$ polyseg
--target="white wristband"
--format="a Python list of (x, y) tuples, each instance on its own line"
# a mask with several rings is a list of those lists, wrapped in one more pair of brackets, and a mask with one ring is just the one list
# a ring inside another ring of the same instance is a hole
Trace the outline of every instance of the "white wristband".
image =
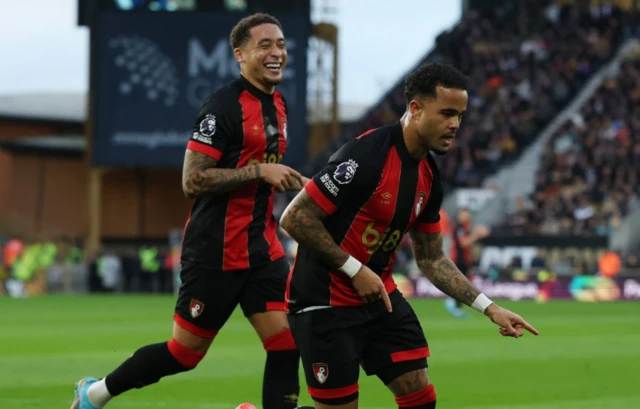
[(487, 307), (493, 303), (487, 296), (482, 293), (480, 293), (474, 301), (471, 306), (473, 308), (478, 311), (482, 313), (484, 313)]
[(350, 255), (349, 257), (345, 263), (338, 269), (341, 271), (351, 278), (353, 278), (360, 270), (362, 266), (362, 263)]

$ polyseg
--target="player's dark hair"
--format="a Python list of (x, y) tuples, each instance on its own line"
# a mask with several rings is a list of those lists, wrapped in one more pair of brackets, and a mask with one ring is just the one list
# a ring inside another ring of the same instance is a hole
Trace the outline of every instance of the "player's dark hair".
[(454, 67), (450, 65), (438, 63), (425, 63), (412, 72), (405, 80), (405, 96), (407, 104), (417, 96), (436, 98), (436, 90), (438, 86), (463, 90), (467, 90), (469, 85), (469, 78)]
[(268, 14), (262, 13), (257, 13), (240, 20), (232, 30), (230, 36), (230, 44), (233, 49), (241, 47), (251, 38), (250, 30), (254, 27), (264, 24), (273, 24), (277, 26), (282, 30), (282, 27), (279, 21), (274, 17)]

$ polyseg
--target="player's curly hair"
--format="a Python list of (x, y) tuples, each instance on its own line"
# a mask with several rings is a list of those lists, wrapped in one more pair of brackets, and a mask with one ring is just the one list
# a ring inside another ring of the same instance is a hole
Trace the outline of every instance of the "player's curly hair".
[(405, 88), (404, 93), (407, 104), (417, 96), (436, 98), (436, 88), (439, 86), (463, 90), (467, 90), (469, 85), (469, 78), (454, 67), (450, 65), (438, 63), (425, 63), (412, 72), (405, 80)]
[(256, 13), (252, 15), (244, 18), (238, 22), (231, 32), (230, 37), (230, 44), (233, 49), (244, 46), (251, 36), (250, 31), (252, 28), (263, 24), (273, 24), (277, 26), (282, 30), (282, 27), (278, 19), (277, 19), (271, 15), (264, 13)]

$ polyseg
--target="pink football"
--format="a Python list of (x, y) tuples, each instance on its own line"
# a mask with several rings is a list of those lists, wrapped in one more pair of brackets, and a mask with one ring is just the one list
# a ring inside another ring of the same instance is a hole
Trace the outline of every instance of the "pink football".
[(256, 406), (250, 403), (242, 403), (235, 408), (237, 409), (257, 409)]

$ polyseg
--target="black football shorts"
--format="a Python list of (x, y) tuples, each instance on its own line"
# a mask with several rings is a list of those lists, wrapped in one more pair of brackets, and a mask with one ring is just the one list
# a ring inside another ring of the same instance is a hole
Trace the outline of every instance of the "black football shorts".
[(175, 309), (174, 322), (196, 335), (207, 338), (213, 338), (225, 323), (239, 303), (245, 316), (249, 317), (254, 314), (269, 311), (286, 311), (284, 297), (289, 269), (287, 259), (283, 257), (264, 265), (247, 270), (226, 272), (214, 271), (184, 264), (180, 276), (182, 281)]
[(407, 372), (428, 367), (426, 359), (429, 355), (428, 344), (418, 319), (410, 305), (397, 289), (390, 294), (393, 307), (392, 313), (388, 312), (382, 301), (358, 307), (334, 307), (309, 311), (296, 314), (288, 314), (289, 322), (302, 359), (309, 393), (316, 401), (339, 404), (348, 402), (357, 396), (360, 365), (368, 375), (376, 375), (386, 384)]

